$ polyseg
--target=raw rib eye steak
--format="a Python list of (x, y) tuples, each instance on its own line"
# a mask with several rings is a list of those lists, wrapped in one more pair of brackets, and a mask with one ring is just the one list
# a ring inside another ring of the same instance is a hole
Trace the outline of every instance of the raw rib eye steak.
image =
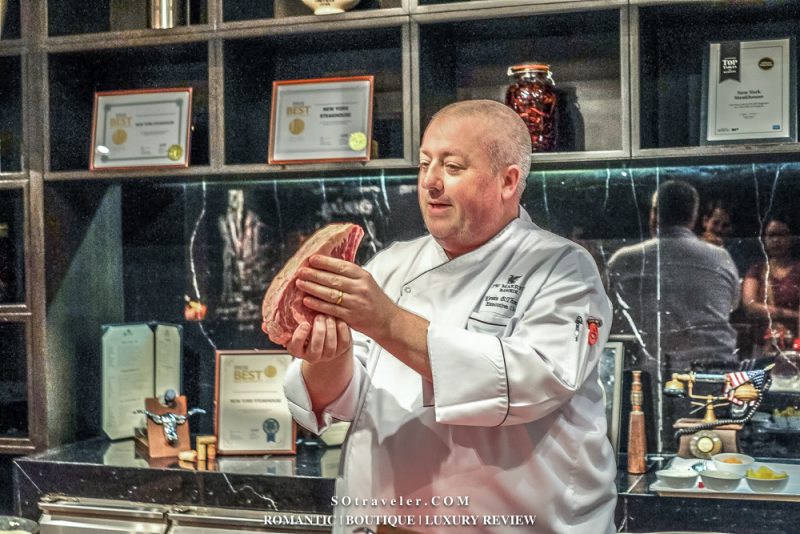
[(276, 276), (267, 290), (262, 305), (262, 329), (273, 342), (284, 346), (289, 342), (295, 329), (303, 322), (313, 323), (316, 313), (303, 305), (302, 300), (305, 294), (295, 286), (298, 271), (302, 266), (307, 266), (309, 257), (316, 254), (331, 256), (349, 261), (354, 260), (357, 249), (365, 232), (359, 225), (348, 223), (337, 223), (323, 227), (307, 239)]

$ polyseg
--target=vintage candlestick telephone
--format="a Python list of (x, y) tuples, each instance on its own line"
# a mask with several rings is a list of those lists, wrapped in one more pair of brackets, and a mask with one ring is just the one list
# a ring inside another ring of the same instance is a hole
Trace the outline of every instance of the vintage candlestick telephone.
[[(674, 373), (664, 388), (664, 395), (690, 398), (692, 406), (698, 406), (691, 413), (704, 410), (703, 419), (687, 418), (680, 419), (674, 424), (677, 429), (675, 436), (679, 442), (678, 457), (696, 457), (706, 459), (720, 452), (738, 452), (736, 432), (753, 417), (771, 383), (769, 372), (774, 365), (772, 364), (761, 370), (732, 372), (723, 374), (687, 373)], [(694, 383), (720, 383), (726, 385), (722, 395), (702, 394), (694, 394)], [(732, 405), (742, 406), (743, 411), (740, 416), (721, 419), (716, 418), (715, 408)]]

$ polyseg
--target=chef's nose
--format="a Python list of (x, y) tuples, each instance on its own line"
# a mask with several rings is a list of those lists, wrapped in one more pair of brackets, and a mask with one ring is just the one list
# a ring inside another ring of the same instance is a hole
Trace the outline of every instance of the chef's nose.
[(442, 187), (442, 170), (441, 165), (431, 162), (423, 172), (421, 177), (422, 187), (428, 190), (440, 190)]

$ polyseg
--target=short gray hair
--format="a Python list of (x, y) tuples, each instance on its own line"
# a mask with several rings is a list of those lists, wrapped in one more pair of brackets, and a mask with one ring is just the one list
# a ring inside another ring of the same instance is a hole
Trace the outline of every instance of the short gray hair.
[(491, 100), (466, 100), (451, 104), (438, 111), (432, 118), (429, 124), (440, 118), (458, 117), (456, 118), (477, 117), (484, 119), (490, 126), (483, 141), (484, 147), (490, 159), (493, 173), (499, 172), (509, 165), (518, 165), (522, 171), (517, 191), (521, 195), (524, 190), (531, 165), (531, 158), (532, 146), (529, 130), (521, 118), (513, 110), (501, 103)]
[(693, 225), (697, 216), (699, 204), (699, 195), (696, 189), (690, 184), (681, 180), (670, 180), (661, 184), (654, 196), (654, 203), (659, 225), (667, 226), (688, 225)]

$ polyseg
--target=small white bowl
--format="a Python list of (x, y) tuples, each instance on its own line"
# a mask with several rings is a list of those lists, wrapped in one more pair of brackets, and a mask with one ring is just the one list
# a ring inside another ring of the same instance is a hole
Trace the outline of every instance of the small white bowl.
[(325, 15), (341, 13), (354, 7), (358, 4), (360, 0), (302, 0), (304, 4), (314, 10), (314, 15)]
[(664, 470), (660, 470), (655, 473), (658, 479), (670, 487), (680, 489), (686, 489), (694, 487), (697, 479), (698, 474), (695, 470), (681, 469), (668, 469)]
[[(721, 453), (712, 456), (713, 463), (717, 470), (735, 473), (745, 477), (747, 469), (751, 467), (754, 462), (754, 458), (747, 455), (736, 453)], [(734, 459), (740, 463), (730, 463), (723, 460)]]
[(788, 476), (780, 479), (761, 479), (747, 478), (747, 482), (752, 491), (757, 492), (764, 492), (769, 493), (776, 492), (780, 492), (785, 488), (788, 483)]
[(746, 479), (748, 484), (752, 491), (762, 493), (782, 492), (789, 480), (789, 476), (787, 473), (786, 476), (781, 478), (766, 479), (747, 476)]
[(705, 470), (700, 473), (701, 478), (705, 487), (715, 491), (733, 491), (739, 486), (743, 476), (739, 474), (725, 471), (715, 470)]

